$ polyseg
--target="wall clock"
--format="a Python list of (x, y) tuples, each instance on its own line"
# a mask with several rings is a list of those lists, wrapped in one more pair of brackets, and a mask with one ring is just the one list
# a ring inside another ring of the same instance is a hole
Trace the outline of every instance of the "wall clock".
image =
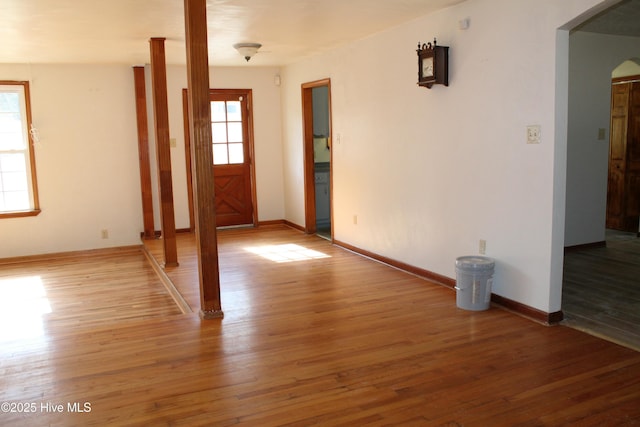
[(441, 84), (448, 87), (448, 51), (449, 47), (443, 46), (438, 46), (435, 39), (432, 43), (418, 44), (417, 55), (418, 53), (418, 85), (425, 87), (430, 89), (434, 84)]

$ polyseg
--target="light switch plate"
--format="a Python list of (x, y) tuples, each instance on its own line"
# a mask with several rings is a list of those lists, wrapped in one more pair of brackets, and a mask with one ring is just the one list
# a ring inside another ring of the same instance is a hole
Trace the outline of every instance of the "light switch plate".
[(541, 129), (540, 125), (530, 125), (528, 126), (527, 127), (527, 144), (539, 144), (540, 142)]
[(598, 140), (605, 140), (605, 128), (599, 128), (598, 131)]

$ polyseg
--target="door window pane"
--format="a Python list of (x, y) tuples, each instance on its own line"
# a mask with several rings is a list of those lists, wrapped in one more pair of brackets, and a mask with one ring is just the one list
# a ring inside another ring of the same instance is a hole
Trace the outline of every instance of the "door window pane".
[(234, 143), (228, 145), (229, 151), (229, 163), (234, 164), (239, 164), (244, 163), (243, 143)]
[(244, 153), (244, 140), (242, 106), (242, 99), (238, 100), (222, 101), (211, 101), (212, 136), (214, 165), (232, 164), (241, 164), (245, 162)]
[(213, 144), (213, 157), (214, 165), (219, 165), (228, 164), (229, 162), (227, 148), (227, 144)]
[(228, 101), (227, 104), (227, 121), (242, 121), (241, 106), (241, 105), (240, 101)]
[(229, 123), (228, 124), (228, 142), (243, 142), (242, 127), (242, 123), (240, 122), (231, 122)]
[(222, 122), (226, 121), (225, 105), (225, 101), (212, 101), (211, 104), (211, 110), (212, 122)]
[(212, 143), (227, 143), (227, 132), (226, 123), (212, 123)]

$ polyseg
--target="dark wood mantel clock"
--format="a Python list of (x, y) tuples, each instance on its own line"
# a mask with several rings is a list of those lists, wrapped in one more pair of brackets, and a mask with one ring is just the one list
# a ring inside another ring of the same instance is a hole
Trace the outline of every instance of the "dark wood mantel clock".
[(432, 43), (418, 44), (417, 54), (418, 56), (418, 85), (429, 89), (435, 84), (441, 84), (448, 87), (448, 51), (449, 47), (443, 46), (438, 46), (435, 39)]

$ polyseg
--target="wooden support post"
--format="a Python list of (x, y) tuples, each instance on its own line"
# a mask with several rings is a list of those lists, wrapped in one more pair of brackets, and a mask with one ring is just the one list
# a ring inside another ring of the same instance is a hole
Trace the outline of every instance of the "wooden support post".
[(206, 319), (223, 317), (220, 298), (220, 290), (216, 222), (211, 125), (211, 119), (209, 95), (209, 75), (207, 35), (206, 0), (184, 0), (185, 16), (187, 68), (188, 80), (188, 97), (190, 117), (191, 153), (194, 171), (193, 178), (194, 203), (199, 270), (201, 310), (199, 315)]
[(173, 267), (178, 266), (174, 209), (173, 198), (169, 127), (166, 72), (166, 65), (164, 44), (165, 38), (150, 38), (152, 87), (154, 110), (156, 146), (160, 194), (160, 206), (162, 233), (164, 248), (164, 267)]
[(146, 95), (145, 76), (144, 67), (140, 66), (133, 66), (134, 78), (138, 140), (138, 145), (140, 176), (144, 230), (143, 239), (155, 239), (155, 233), (152, 198), (152, 187), (150, 165), (148, 139), (148, 123), (147, 116)]

